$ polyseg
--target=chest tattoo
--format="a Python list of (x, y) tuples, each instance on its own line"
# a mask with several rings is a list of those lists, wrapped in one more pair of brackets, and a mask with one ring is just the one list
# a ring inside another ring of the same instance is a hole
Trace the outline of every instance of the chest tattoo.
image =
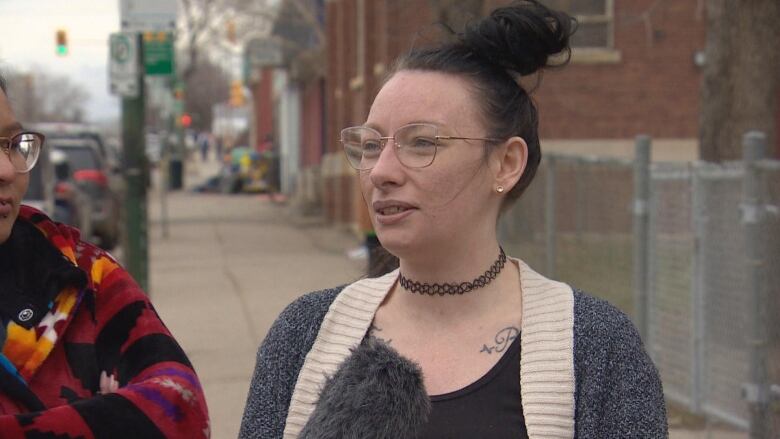
[(520, 335), (520, 331), (517, 327), (509, 326), (499, 331), (492, 342), (488, 344), (484, 344), (480, 352), (489, 354), (502, 352)]

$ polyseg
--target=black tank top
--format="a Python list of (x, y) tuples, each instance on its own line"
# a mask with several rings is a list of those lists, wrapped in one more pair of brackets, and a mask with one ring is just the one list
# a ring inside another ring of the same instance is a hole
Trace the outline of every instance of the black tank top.
[(518, 336), (512, 343), (498, 362), (488, 373), (473, 383), (459, 390), (450, 393), (431, 396), (432, 408), (428, 423), (424, 428), (420, 439), (458, 439), (462, 438), (521, 439), (528, 438), (522, 411), (519, 376), (520, 370), (520, 337)]

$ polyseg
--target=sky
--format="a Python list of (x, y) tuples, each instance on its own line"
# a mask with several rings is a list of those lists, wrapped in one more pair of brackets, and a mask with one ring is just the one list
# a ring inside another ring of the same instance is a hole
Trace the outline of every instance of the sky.
[[(87, 119), (94, 121), (110, 120), (119, 117), (120, 101), (109, 93), (107, 71), (109, 34), (119, 29), (119, 0), (0, 0), (0, 70), (33, 71), (40, 69), (56, 74), (65, 75), (88, 90), (90, 98), (87, 108)], [(55, 32), (59, 28), (67, 30), (69, 53), (65, 58), (55, 54)]]

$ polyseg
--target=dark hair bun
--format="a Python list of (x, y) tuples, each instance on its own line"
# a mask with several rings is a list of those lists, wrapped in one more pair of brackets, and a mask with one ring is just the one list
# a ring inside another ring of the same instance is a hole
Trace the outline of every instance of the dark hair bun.
[(484, 58), (498, 67), (525, 75), (531, 74), (542, 68), (550, 66), (549, 61), (550, 56), (566, 52), (566, 61), (570, 55), (569, 40), (576, 28), (576, 20), (564, 12), (551, 10), (535, 0), (523, 0), (495, 10), (489, 16), (468, 25), (460, 38), (461, 42), (478, 56)]

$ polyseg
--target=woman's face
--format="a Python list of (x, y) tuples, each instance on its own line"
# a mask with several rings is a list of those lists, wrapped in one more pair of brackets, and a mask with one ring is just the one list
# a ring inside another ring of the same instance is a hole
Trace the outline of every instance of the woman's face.
[[(5, 151), (0, 151), (0, 243), (5, 242), (10, 235), (14, 223), (18, 215), (20, 205), (28, 186), (29, 178), (29, 173), (17, 173)], [(0, 90), (0, 141), (4, 147), (6, 140), (21, 131), (21, 126), (16, 119), (5, 94)]]
[[(383, 246), (400, 258), (417, 253), (424, 249), (439, 248), (455, 239), (466, 238), (471, 234), (495, 228), (498, 202), (491, 194), (493, 190), (493, 177), (484, 160), (484, 142), (476, 140), (441, 140), (432, 165), (422, 168), (409, 168), (399, 162), (394, 141), (389, 141), (371, 170), (359, 172), (361, 188), (375, 230)], [(399, 128), (412, 123), (426, 123), (436, 125), (440, 136), (475, 137), (489, 137), (478, 111), (478, 104), (472, 96), (468, 82), (459, 76), (435, 72), (406, 70), (396, 73), (381, 89), (374, 101), (365, 125), (375, 129), (383, 136), (393, 136)]]

